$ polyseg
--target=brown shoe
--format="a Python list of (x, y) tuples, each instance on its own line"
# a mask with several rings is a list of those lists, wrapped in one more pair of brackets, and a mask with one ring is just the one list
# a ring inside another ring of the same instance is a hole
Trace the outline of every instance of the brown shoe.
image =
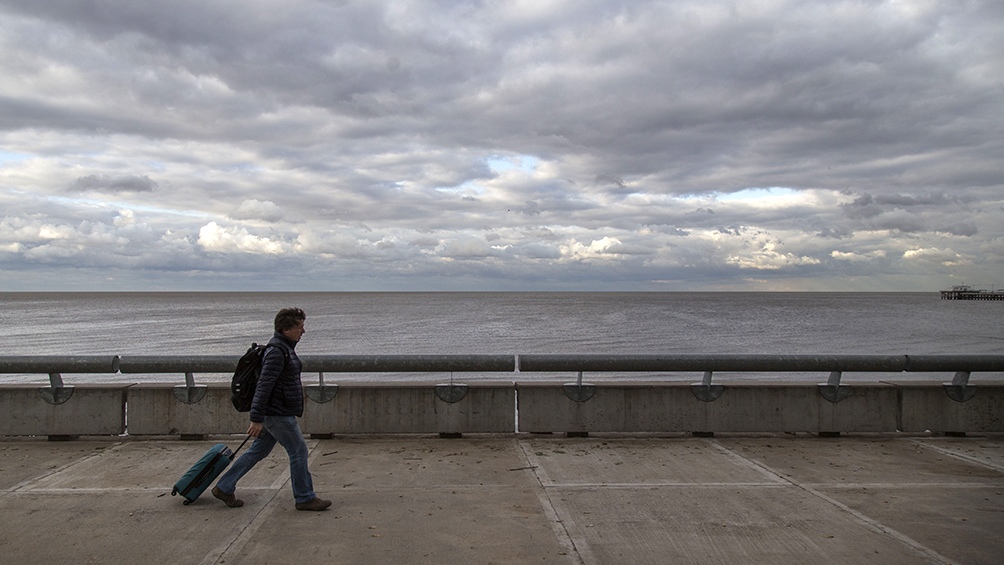
[(309, 501), (295, 504), (296, 510), (311, 511), (322, 511), (332, 505), (331, 501), (315, 498)]
[(245, 503), (241, 500), (236, 498), (233, 493), (226, 493), (222, 491), (217, 487), (213, 487), (212, 492), (211, 490), (213, 496), (222, 501), (229, 507), (241, 507)]

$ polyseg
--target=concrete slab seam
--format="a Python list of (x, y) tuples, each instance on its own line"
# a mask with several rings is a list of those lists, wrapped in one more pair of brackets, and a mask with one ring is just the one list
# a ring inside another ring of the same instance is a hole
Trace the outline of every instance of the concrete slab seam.
[(928, 443), (917, 439), (912, 439), (910, 442), (921, 447), (970, 463), (976, 464), (1004, 474), (1004, 466), (1000, 465), (974, 457), (970, 456), (937, 446)]
[(540, 461), (532, 451), (532, 448), (528, 447), (524, 441), (517, 440), (517, 444), (522, 452), (524, 458), (533, 472), (538, 481), (544, 489), (554, 485), (545, 469), (541, 466)]
[(576, 565), (583, 565), (596, 562), (584, 539), (577, 543), (572, 537), (565, 523), (568, 517), (562, 518), (549, 494), (548, 489), (545, 485), (545, 479), (550, 484), (545, 472), (540, 468), (540, 462), (523, 441), (517, 440), (516, 444), (534, 475), (535, 479), (541, 488), (536, 489), (541, 506), (546, 518), (551, 525), (560, 546), (564, 548), (572, 563)]
[(728, 448), (721, 444), (718, 440), (712, 439), (705, 439), (704, 441), (721, 452), (739, 465), (755, 471), (765, 476), (773, 482), (780, 485), (791, 485), (795, 483), (766, 466), (755, 461), (751, 460), (735, 451)]
[(726, 487), (759, 488), (791, 488), (792, 485), (773, 482), (768, 483), (754, 482), (748, 483), (738, 482), (716, 483), (654, 482), (646, 482), (642, 483), (553, 483), (544, 488), (558, 489), (567, 491), (576, 490), (595, 490), (599, 489), (610, 490), (640, 490), (658, 488), (681, 488), (689, 490), (710, 489), (720, 489)]
[(92, 453), (63, 465), (50, 470), (40, 475), (24, 480), (6, 490), (7, 492), (14, 493), (24, 489), (31, 490), (30, 486), (56, 474), (61, 473), (75, 466), (83, 463), (97, 457), (100, 457), (115, 450), (124, 445), (123, 441), (114, 444), (109, 448), (96, 453)]
[(51, 494), (55, 495), (76, 494), (92, 494), (113, 493), (136, 492), (163, 493), (169, 493), (171, 488), (157, 487), (95, 487), (91, 488), (87, 487), (74, 487), (62, 488), (57, 487), (53, 488), (34, 488), (11, 494), (17, 495), (24, 494)]
[[(276, 499), (279, 493), (289, 480), (289, 471), (288, 466), (268, 488), (258, 490), (265, 490), (272, 493), (261, 507), (231, 541), (217, 546), (202, 560), (201, 565), (212, 565), (228, 561), (228, 555), (238, 555), (278, 506)], [(314, 451), (319, 442), (307, 440), (307, 444), (310, 451), (308, 459), (308, 467), (316, 458)]]
[(804, 483), (811, 488), (819, 487), (834, 490), (879, 489), (902, 489), (906, 490), (915, 489), (928, 489), (932, 488), (945, 489), (967, 490), (1000, 489), (1004, 488), (1004, 482), (972, 483), (942, 483), (933, 482), (929, 483), (846, 483), (834, 484)]
[(855, 510), (835, 499), (807, 485), (780, 475), (761, 462), (746, 457), (718, 443), (718, 440), (707, 440), (713, 445), (720, 449), (732, 452), (750, 465), (759, 468), (764, 472), (778, 477), (795, 487), (834, 506), (844, 512), (849, 514), (865, 526), (881, 534), (887, 535), (904, 544), (916, 552), (939, 563), (947, 565), (961, 565), (956, 562), (925, 546), (912, 538), (869, 517)]
[(207, 554), (205, 558), (201, 561), (201, 565), (212, 565), (229, 561), (229, 556), (239, 554), (262, 525), (265, 524), (278, 505), (275, 501), (280, 490), (268, 489), (272, 491), (271, 495), (261, 507), (240, 530), (234, 538), (217, 546)]

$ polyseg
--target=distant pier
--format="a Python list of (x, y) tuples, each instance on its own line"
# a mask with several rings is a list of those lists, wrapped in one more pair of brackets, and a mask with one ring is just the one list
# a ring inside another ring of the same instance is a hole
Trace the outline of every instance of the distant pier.
[(990, 292), (986, 290), (977, 290), (970, 286), (966, 285), (953, 286), (950, 290), (941, 290), (941, 298), (944, 300), (1004, 300), (1004, 291), (994, 291)]

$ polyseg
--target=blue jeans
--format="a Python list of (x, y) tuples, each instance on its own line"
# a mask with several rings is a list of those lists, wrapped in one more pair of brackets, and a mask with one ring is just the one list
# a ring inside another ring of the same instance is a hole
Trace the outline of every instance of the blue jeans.
[(277, 442), (287, 451), (290, 462), (290, 474), (294, 498), (297, 503), (309, 501), (317, 497), (313, 491), (312, 478), (308, 469), (309, 450), (294, 416), (265, 416), (262, 432), (245, 452), (241, 455), (237, 459), (221, 477), (216, 486), (225, 493), (234, 493), (238, 481), (260, 461), (269, 454)]

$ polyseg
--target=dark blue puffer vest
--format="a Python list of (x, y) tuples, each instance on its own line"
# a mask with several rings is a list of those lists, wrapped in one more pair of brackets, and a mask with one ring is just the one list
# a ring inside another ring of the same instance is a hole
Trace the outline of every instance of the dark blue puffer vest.
[(262, 422), (265, 416), (302, 416), (304, 403), (301, 376), (302, 364), (295, 352), (296, 343), (286, 337), (279, 332), (276, 332), (268, 344), (262, 364), (262, 370), (257, 385), (250, 413), (250, 421), (255, 422)]

